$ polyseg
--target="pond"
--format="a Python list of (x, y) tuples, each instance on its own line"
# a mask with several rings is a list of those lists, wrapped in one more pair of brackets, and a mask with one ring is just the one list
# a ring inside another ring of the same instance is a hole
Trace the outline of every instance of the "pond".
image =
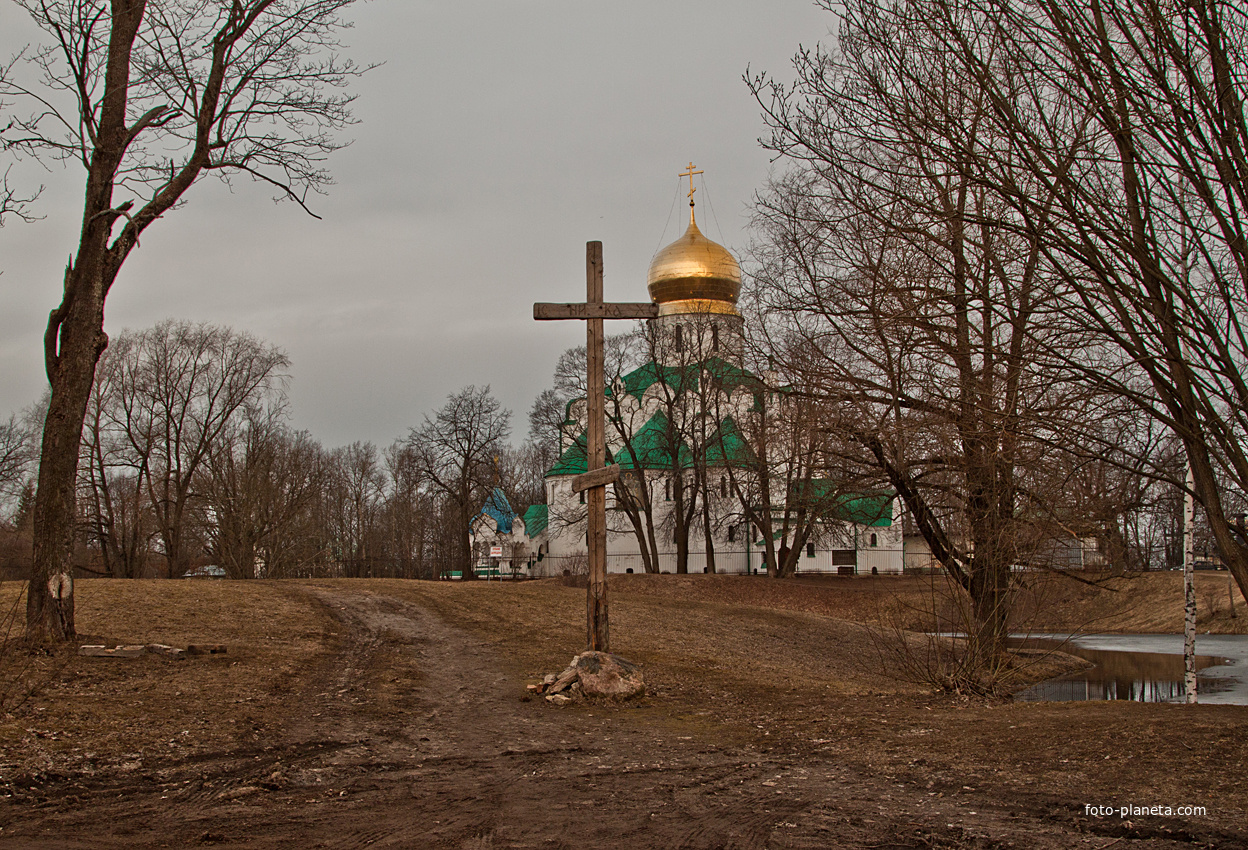
[[(1055, 648), (1091, 661), (1096, 666), (1039, 683), (1015, 694), (1014, 698), (1022, 701), (1129, 700), (1148, 702), (1182, 702), (1185, 698), (1183, 650), (1183, 637), (1179, 635), (1100, 635), (1035, 634), (1011, 638), (1012, 646), (1034, 648)], [(1198, 702), (1248, 705), (1248, 635), (1199, 635), (1196, 642)]]

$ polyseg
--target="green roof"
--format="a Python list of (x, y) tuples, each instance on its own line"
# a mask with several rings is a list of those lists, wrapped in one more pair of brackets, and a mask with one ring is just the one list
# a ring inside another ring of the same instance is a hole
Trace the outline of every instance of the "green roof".
[[(761, 382), (755, 375), (720, 358), (710, 358), (704, 361), (677, 366), (665, 366), (652, 361), (621, 377), (625, 392), (640, 399), (650, 387), (660, 382), (669, 387), (677, 394), (697, 390), (703, 372), (711, 375), (712, 379), (729, 390), (748, 384), (761, 386)], [(612, 389), (608, 386), (606, 393), (609, 398), (612, 394)]]
[[(670, 442), (671, 436), (668, 418), (660, 411), (634, 434), (628, 444), (619, 450), (616, 459), (622, 469), (673, 469), (673, 461)], [(677, 461), (681, 469), (691, 468), (693, 461), (692, 451), (682, 439), (677, 446)]]
[(829, 479), (813, 479), (804, 487), (795, 486), (795, 496), (800, 496), (802, 489), (808, 493), (812, 508), (828, 513), (834, 518), (846, 522), (851, 522), (871, 527), (888, 527), (892, 525), (892, 508), (894, 495), (890, 493), (860, 494), (841, 492), (837, 483)]
[(723, 386), (733, 389), (745, 385), (752, 385), (762, 389), (762, 382), (756, 375), (719, 358), (712, 358), (702, 364), (704, 370), (708, 373)]
[(575, 475), (585, 473), (587, 469), (587, 456), (586, 451), (587, 437), (583, 432), (560, 456), (554, 465), (546, 473), (546, 477), (562, 475)]
[(892, 514), (893, 498), (892, 494), (874, 494), (876, 495), (843, 496), (838, 498), (832, 509), (833, 513), (842, 520), (872, 527), (891, 527), (893, 518)]
[(706, 445), (705, 459), (708, 466), (725, 466), (744, 467), (749, 465), (754, 458), (753, 454), (732, 417), (728, 417), (721, 422), (716, 431), (709, 439)]
[[(657, 383), (662, 383), (671, 387), (678, 392), (683, 392), (685, 388), (685, 369), (678, 367), (666, 367), (652, 361), (621, 377), (622, 382), (626, 393), (640, 399), (649, 388)], [(609, 385), (606, 390), (607, 396), (611, 398), (613, 391)]]
[(539, 534), (547, 528), (548, 522), (548, 504), (536, 504), (529, 507), (522, 516), (526, 535), (531, 538)]

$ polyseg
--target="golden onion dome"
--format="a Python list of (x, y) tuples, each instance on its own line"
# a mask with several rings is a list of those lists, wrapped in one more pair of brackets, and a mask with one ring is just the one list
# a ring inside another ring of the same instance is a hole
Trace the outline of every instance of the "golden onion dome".
[(661, 313), (678, 312), (709, 312), (736, 313), (735, 306), (740, 292), (741, 272), (739, 264), (727, 249), (703, 235), (696, 225), (691, 204), (690, 224), (681, 237), (658, 252), (650, 264), (648, 275), (648, 288), (652, 301), (661, 305)]

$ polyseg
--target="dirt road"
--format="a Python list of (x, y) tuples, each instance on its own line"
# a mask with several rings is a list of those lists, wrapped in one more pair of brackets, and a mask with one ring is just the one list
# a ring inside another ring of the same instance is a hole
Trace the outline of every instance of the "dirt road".
[[(315, 586), (289, 591), (313, 595), (331, 629), (328, 649), (286, 704), (283, 722), (259, 731), (254, 745), (185, 757), (171, 756), (89, 774), (69, 772), (15, 785), (0, 812), (0, 848), (282, 847), (547, 848), (766, 848), (1214, 847), (1248, 846), (1244, 824), (1205, 820), (1082, 818), (1067, 789), (986, 783), (942, 772), (910, 759), (908, 770), (846, 757), (844, 749), (789, 726), (762, 727), (742, 720), (739, 706), (699, 698), (658, 677), (659, 694), (635, 706), (557, 708), (524, 697), (524, 671), (479, 634), (462, 629), (421, 604), (382, 593)], [(906, 704), (905, 715), (924, 714), (924, 705)]]

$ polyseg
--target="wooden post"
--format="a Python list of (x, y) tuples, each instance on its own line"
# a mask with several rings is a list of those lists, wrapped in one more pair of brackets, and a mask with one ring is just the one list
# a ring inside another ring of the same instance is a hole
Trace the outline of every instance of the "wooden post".
[(1194, 705), (1197, 701), (1196, 654), (1195, 639), (1197, 606), (1194, 585), (1194, 482), (1191, 464), (1188, 463), (1185, 483), (1183, 535), (1184, 547), (1184, 589), (1185, 609), (1184, 626), (1185, 691), (1186, 703)]
[(604, 318), (631, 319), (652, 318), (658, 316), (658, 305), (650, 303), (603, 303), (603, 273), (602, 242), (590, 241), (586, 247), (587, 298), (584, 304), (534, 303), (534, 318), (538, 320), (571, 319), (585, 320), (587, 325), (587, 473), (574, 481), (574, 489), (586, 489), (588, 570), (587, 605), (587, 648), (609, 653), (609, 625), (606, 571), (606, 531), (605, 512), (606, 486), (618, 476), (618, 468), (613, 472), (605, 468), (605, 411)]
[[(591, 650), (609, 652), (609, 626), (606, 571), (605, 485), (589, 488), (587, 495), (588, 514), (587, 531), (588, 569), (587, 606), (587, 647)], [(605, 467), (605, 362), (603, 344), (603, 318), (587, 319), (587, 470), (597, 470)], [(590, 241), (586, 248), (587, 304), (603, 303), (603, 273), (602, 242)]]

